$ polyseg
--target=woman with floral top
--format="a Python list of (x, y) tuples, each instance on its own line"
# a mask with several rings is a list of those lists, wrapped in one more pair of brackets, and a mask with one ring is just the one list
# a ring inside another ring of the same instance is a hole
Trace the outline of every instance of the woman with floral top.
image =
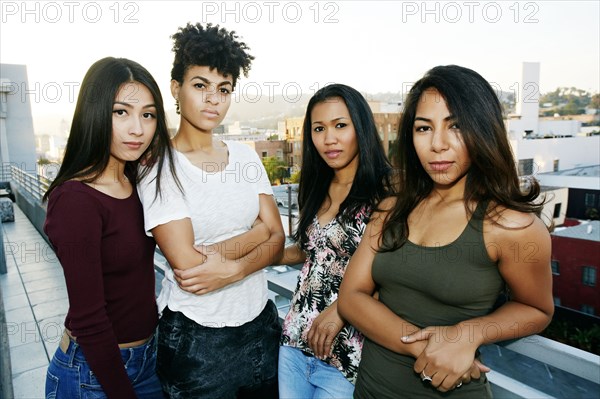
[(363, 96), (353, 88), (338, 83), (321, 88), (309, 101), (303, 127), (303, 158), (299, 188), (299, 200), (300, 213), (298, 229), (295, 234), (296, 244), (287, 247), (279, 264), (304, 263), (289, 311), (284, 322), (279, 358), (279, 392), (281, 398), (352, 398), (362, 347), (363, 336), (340, 317), (337, 311), (337, 297), (346, 266), (360, 241), (372, 211), (378, 202), (386, 196), (391, 170), (380, 141), (371, 111)]

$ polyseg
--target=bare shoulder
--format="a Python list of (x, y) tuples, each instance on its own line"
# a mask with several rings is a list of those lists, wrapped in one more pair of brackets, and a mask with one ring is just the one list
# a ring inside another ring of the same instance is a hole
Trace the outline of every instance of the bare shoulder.
[(509, 240), (513, 241), (522, 239), (535, 240), (542, 240), (549, 239), (550, 237), (548, 228), (538, 216), (532, 213), (523, 212), (507, 208), (503, 206), (493, 206), (486, 219), (486, 223), (488, 227), (487, 231), (496, 239), (502, 240)]

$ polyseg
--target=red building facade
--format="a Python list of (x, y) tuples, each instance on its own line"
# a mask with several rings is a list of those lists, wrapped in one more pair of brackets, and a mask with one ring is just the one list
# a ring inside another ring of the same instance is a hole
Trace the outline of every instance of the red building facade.
[(600, 269), (600, 221), (593, 221), (588, 223), (566, 228), (552, 233), (552, 251), (553, 291), (556, 304), (586, 313), (596, 315), (600, 315), (600, 286), (598, 276)]

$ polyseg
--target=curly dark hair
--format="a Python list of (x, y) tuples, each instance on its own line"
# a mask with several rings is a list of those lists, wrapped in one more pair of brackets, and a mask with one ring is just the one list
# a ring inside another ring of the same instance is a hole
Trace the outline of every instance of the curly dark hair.
[(234, 31), (228, 32), (225, 28), (221, 28), (217, 25), (208, 24), (204, 28), (200, 23), (194, 24), (189, 23), (184, 27), (179, 27), (178, 32), (171, 36), (174, 41), (172, 50), (175, 54), (171, 74), (171, 78), (181, 83), (187, 69), (192, 66), (206, 66), (217, 69), (222, 75), (231, 75), (233, 79), (233, 87), (240, 76), (240, 69), (247, 78), (254, 57), (247, 52), (249, 49), (245, 43), (240, 41)]

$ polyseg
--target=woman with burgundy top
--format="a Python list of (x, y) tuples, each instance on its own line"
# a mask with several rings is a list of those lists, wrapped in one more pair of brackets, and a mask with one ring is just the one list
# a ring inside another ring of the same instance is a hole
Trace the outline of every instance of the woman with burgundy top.
[(155, 344), (154, 335), (158, 320), (155, 292), (153, 261), (155, 241), (144, 233), (143, 211), (134, 185), (146, 173), (145, 168), (137, 169), (140, 156), (156, 157), (148, 163), (160, 169), (170, 153), (169, 140), (160, 90), (149, 72), (140, 65), (127, 59), (105, 58), (93, 63), (83, 80), (63, 161), (59, 173), (43, 198), (48, 201), (45, 229), (64, 270), (70, 305), (65, 322), (66, 329), (60, 344), (48, 368), (46, 384), (46, 398), (102, 397), (117, 398), (162, 398), (162, 390), (155, 371)]

